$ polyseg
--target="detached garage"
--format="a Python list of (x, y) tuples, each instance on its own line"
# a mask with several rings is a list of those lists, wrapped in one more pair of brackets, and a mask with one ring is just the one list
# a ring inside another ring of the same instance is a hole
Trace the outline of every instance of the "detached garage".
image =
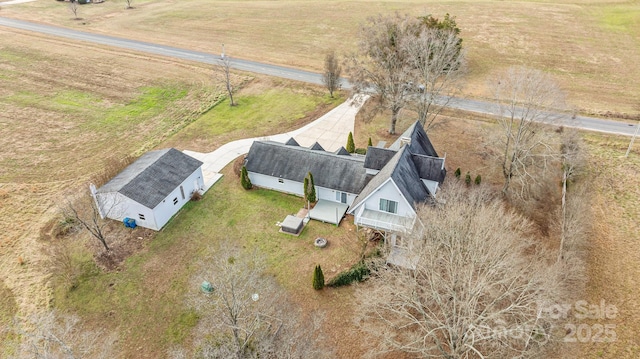
[(173, 148), (147, 152), (103, 186), (97, 189), (91, 184), (91, 190), (102, 218), (108, 218), (121, 221), (125, 218), (133, 218), (137, 225), (154, 230), (159, 230), (190, 200), (193, 193), (204, 188), (202, 169), (202, 162)]

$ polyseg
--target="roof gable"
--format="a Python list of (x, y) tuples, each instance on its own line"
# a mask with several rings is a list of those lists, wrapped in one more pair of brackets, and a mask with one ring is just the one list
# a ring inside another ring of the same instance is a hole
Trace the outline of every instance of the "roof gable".
[(317, 142), (316, 142), (309, 148), (312, 150), (320, 151), (324, 151), (324, 148)]
[(350, 213), (363, 202), (378, 188), (390, 179), (391, 175), (394, 170), (397, 163), (400, 158), (401, 152), (396, 152), (395, 154), (387, 163), (367, 184), (354, 201), (349, 211)]
[(419, 121), (415, 121), (388, 149), (399, 150), (403, 145), (405, 140), (409, 139), (409, 145), (412, 153), (417, 154), (435, 157), (439, 157), (428, 137), (423, 127)]
[(412, 154), (410, 150), (409, 146), (403, 146), (387, 163), (374, 178), (370, 181), (356, 198), (353, 203), (350, 212), (351, 213), (373, 193), (384, 184), (391, 179), (395, 184), (402, 195), (414, 210), (417, 203), (425, 202), (430, 197), (430, 193), (422, 181), (417, 167), (414, 163)]
[(391, 177), (411, 206), (415, 209), (416, 204), (426, 201), (430, 196), (429, 192), (424, 184), (421, 180), (418, 170), (413, 160), (412, 155), (408, 147), (404, 147), (400, 152), (400, 158), (391, 175)]
[(167, 149), (147, 152), (103, 186), (96, 191), (100, 193), (117, 192), (149, 208), (154, 208), (202, 165), (202, 162), (175, 149)]
[(285, 145), (294, 146), (300, 146), (298, 142), (292, 137), (287, 141), (286, 140)]
[(351, 156), (351, 155), (344, 147), (340, 147), (336, 152), (333, 152), (337, 155), (347, 156)]
[(363, 165), (364, 159), (360, 157), (339, 155), (329, 152), (301, 147), (286, 146), (280, 143), (268, 141), (256, 141), (252, 144), (246, 159), (246, 168), (250, 172), (281, 178), (302, 183), (308, 172), (313, 173), (315, 185), (322, 187), (354, 194), (360, 193), (369, 178)]

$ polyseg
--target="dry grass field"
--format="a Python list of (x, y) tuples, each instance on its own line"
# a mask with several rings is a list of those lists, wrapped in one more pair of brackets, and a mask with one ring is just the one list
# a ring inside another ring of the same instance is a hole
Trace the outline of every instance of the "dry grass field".
[[(294, 128), (326, 111), (333, 103), (318, 100), (317, 89), (279, 80), (261, 79), (244, 88), (240, 100), (257, 108), (257, 113), (292, 111), (296, 116), (272, 119), (261, 117), (254, 124), (215, 123), (225, 112), (206, 112), (219, 98), (208, 68), (192, 64), (0, 28), (0, 200), (0, 324), (7, 323), (15, 313), (25, 314), (52, 304), (79, 313), (88, 324), (120, 331), (123, 357), (160, 358), (175, 341), (188, 344), (191, 325), (180, 320), (189, 314), (183, 307), (174, 308), (171, 301), (185, 288), (196, 257), (213, 250), (200, 242), (182, 246), (198, 234), (216, 242), (220, 238), (209, 234), (213, 225), (235, 234), (240, 233), (236, 222), (207, 216), (208, 226), (196, 218), (217, 212), (228, 202), (206, 199), (181, 214), (170, 229), (148, 243), (123, 266), (122, 273), (102, 273), (90, 265), (79, 291), (67, 293), (54, 285), (47, 243), (38, 238), (66, 192), (79, 187), (104, 166), (106, 159), (137, 155), (149, 149), (170, 146), (208, 151), (232, 139), (268, 134)], [(523, 64), (550, 71), (567, 91), (570, 104), (584, 113), (632, 113), (640, 100), (640, 83), (631, 80), (640, 76), (640, 3), (628, 1), (576, 1), (542, 2), (460, 1), (442, 2), (413, 0), (377, 2), (351, 1), (134, 1), (135, 9), (125, 10), (123, 0), (80, 6), (80, 20), (73, 20), (65, 4), (51, 0), (40, 0), (30, 3), (2, 7), (0, 15), (218, 53), (222, 42), (233, 56), (320, 71), (324, 52), (333, 47), (343, 53), (354, 47), (357, 25), (369, 15), (392, 11), (457, 15), (471, 64), (467, 95), (486, 97), (486, 80), (492, 72), (511, 64)], [(556, 357), (633, 358), (640, 356), (640, 304), (636, 296), (640, 262), (640, 152), (638, 143), (628, 159), (623, 159), (627, 139), (588, 133), (583, 135), (590, 150), (590, 177), (593, 183), (594, 230), (590, 238), (589, 279), (584, 299), (594, 304), (603, 299), (617, 306), (621, 314), (614, 320), (618, 341), (611, 343), (590, 343), (564, 347)], [(323, 330), (341, 358), (359, 358), (366, 349), (352, 328), (351, 288), (314, 294), (305, 276), (317, 261), (331, 275), (353, 261), (348, 225), (337, 231), (316, 225), (306, 236), (331, 235), (338, 239), (330, 254), (335, 263), (313, 251), (307, 259), (304, 239), (267, 250), (272, 270), (297, 305), (307, 311), (328, 313)], [(453, 112), (445, 114), (430, 134), (439, 153), (447, 153), (447, 167), (482, 175), (484, 182), (498, 182), (480, 144), (491, 120)], [(356, 145), (364, 147), (368, 138), (390, 142), (394, 139), (385, 134), (386, 117), (356, 124)], [(294, 200), (269, 195), (253, 199), (259, 204), (272, 203), (285, 213), (299, 205)], [(258, 231), (267, 231), (280, 212), (260, 215)], [(80, 245), (77, 261), (91, 264), (91, 253)], [(259, 246), (258, 234), (242, 239), (247, 246)], [(407, 113), (397, 125), (401, 130), (413, 121)], [(223, 189), (230, 189), (233, 176), (228, 170)], [(290, 108), (285, 103), (293, 98), (302, 107)], [(257, 106), (262, 100), (274, 105), (272, 109)], [(103, 289), (106, 296), (96, 295), (93, 287)], [(251, 215), (240, 211), (237, 217), (246, 220)], [(149, 313), (162, 313), (159, 321)]]
[[(49, 304), (47, 264), (40, 251), (42, 244), (37, 241), (41, 227), (49, 218), (55, 203), (59, 203), (63, 192), (85, 182), (109, 160), (136, 154), (154, 147), (204, 107), (211, 106), (217, 97), (208, 84), (205, 70), (186, 64), (172, 63), (135, 55), (124, 56), (102, 48), (89, 51), (70, 43), (0, 31), (0, 63), (2, 82), (0, 89), (0, 134), (3, 144), (0, 154), (0, 196), (3, 200), (0, 210), (3, 219), (0, 246), (0, 270), (4, 285), (13, 291), (16, 304), (22, 313), (29, 313), (34, 308)], [(146, 110), (149, 104), (154, 104), (151, 111)], [(171, 72), (177, 77), (168, 77)]]
[(619, 315), (611, 320), (595, 320), (586, 323), (612, 324), (616, 326), (617, 341), (613, 343), (592, 343), (578, 346), (584, 350), (583, 356), (590, 358), (636, 358), (640, 356), (640, 300), (638, 296), (638, 278), (640, 278), (640, 148), (637, 144), (627, 159), (623, 157), (629, 143), (627, 139), (586, 133), (584, 137), (590, 153), (590, 163), (589, 174), (594, 186), (592, 207), (594, 218), (593, 226), (594, 230), (589, 242), (589, 268), (585, 299), (592, 303), (599, 303), (603, 300), (618, 307)]
[(103, 3), (83, 6), (79, 9), (80, 20), (75, 20), (64, 2), (38, 0), (34, 2), (4, 7), (1, 15), (63, 26), (81, 30), (154, 42), (219, 54), (225, 44), (226, 53), (232, 56), (319, 71), (322, 67), (324, 55), (331, 48), (344, 55), (354, 49), (358, 27), (368, 16), (396, 11), (418, 15), (433, 14), (438, 17), (448, 13), (456, 16), (471, 66), (466, 92), (467, 96), (484, 97), (489, 95), (486, 84), (493, 71), (513, 64), (530, 66), (552, 73), (568, 93), (569, 105), (584, 114), (631, 113), (640, 101), (640, 83), (628, 80), (640, 77), (640, 4), (636, 1), (613, 0), (601, 1), (452, 1), (416, 0), (394, 1), (304, 1), (298, 0), (276, 1), (212, 1), (208, 0), (162, 1), (135, 0), (134, 9), (124, 10), (124, 1), (109, 0)]
[[(211, 150), (228, 141), (254, 135), (267, 135), (282, 129), (298, 127), (298, 123), (308, 113), (325, 110), (335, 102), (320, 100), (302, 86), (275, 81), (260, 85), (258, 80), (255, 92), (268, 87), (273, 94), (268, 102), (288, 115), (249, 125), (242, 122), (219, 127), (224, 133), (214, 133), (203, 119), (194, 127), (190, 125), (219, 100), (218, 85), (212, 84), (212, 69), (190, 64), (93, 47), (89, 50), (81, 44), (0, 29), (0, 124), (0, 134), (3, 144), (0, 154), (0, 214), (2, 218), (0, 241), (0, 289), (2, 295), (0, 319), (16, 313), (27, 314), (51, 304), (49, 261), (44, 252), (46, 244), (39, 240), (41, 229), (55, 214), (66, 194), (84, 188), (89, 180), (108, 163), (129, 156), (136, 156), (158, 146)], [(262, 113), (270, 113), (259, 101), (251, 107)], [(187, 127), (188, 139), (174, 134)], [(241, 101), (257, 101), (247, 95)]]

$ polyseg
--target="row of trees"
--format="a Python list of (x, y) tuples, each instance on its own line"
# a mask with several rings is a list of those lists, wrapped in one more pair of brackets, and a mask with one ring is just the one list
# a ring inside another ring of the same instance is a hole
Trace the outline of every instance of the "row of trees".
[[(466, 70), (466, 63), (458, 28), (454, 18), (447, 14), (442, 21), (431, 16), (417, 18), (406, 15), (395, 14), (394, 16), (381, 16), (369, 18), (367, 23), (361, 27), (358, 45), (359, 51), (348, 56), (345, 63), (354, 90), (358, 92), (373, 92), (379, 109), (388, 110), (391, 114), (389, 133), (395, 135), (398, 116), (401, 110), (408, 107), (416, 112), (420, 120), (428, 129), (443, 108), (460, 89), (462, 76)], [(325, 64), (325, 73), (330, 73), (329, 67)]]

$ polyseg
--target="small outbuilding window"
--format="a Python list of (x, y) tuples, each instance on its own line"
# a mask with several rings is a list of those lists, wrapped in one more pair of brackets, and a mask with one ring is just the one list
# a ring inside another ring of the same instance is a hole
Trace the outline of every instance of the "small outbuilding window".
[(173, 204), (176, 205), (178, 204), (178, 198), (177, 197), (173, 199)]
[(138, 215), (140, 220), (145, 220), (145, 215), (144, 214), (140, 214)]

